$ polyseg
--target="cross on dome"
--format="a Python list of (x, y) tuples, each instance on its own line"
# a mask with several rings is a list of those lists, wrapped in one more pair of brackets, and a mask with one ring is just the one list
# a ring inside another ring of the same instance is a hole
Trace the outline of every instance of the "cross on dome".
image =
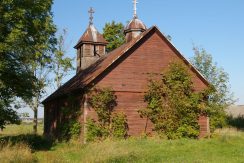
[(93, 17), (94, 19), (93, 15), (95, 12), (93, 8), (91, 6), (90, 9), (88, 12), (90, 15), (89, 20), (90, 18), (89, 25), (92, 25), (93, 23)]

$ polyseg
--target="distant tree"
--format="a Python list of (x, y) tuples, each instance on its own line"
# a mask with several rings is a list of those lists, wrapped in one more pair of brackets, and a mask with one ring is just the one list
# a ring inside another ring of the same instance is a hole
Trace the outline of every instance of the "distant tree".
[[(40, 56), (43, 58), (47, 57), (48, 53), (53, 49), (55, 43), (55, 39), (54, 35), (55, 31), (55, 27), (52, 20), (51, 6), (53, 2), (52, 0), (37, 0), (33, 1), (27, 0), (17, 0), (13, 1), (5, 0), (1, 0), (0, 3), (0, 75), (0, 120), (1, 118), (0, 129), (7, 123), (15, 123), (18, 118), (16, 112), (12, 109), (11, 104), (14, 100), (14, 97), (19, 97), (25, 100), (28, 100), (38, 91), (37, 80), (32, 70), (32, 62), (38, 62)], [(39, 53), (39, 58), (36, 54)]]
[(30, 117), (28, 112), (25, 112), (21, 114), (21, 117), (25, 118), (29, 118)]
[(56, 83), (56, 87), (58, 88), (62, 85), (62, 81), (65, 76), (67, 76), (70, 71), (75, 70), (74, 65), (73, 67), (72, 61), (75, 59), (66, 56), (66, 49), (65, 44), (67, 32), (64, 28), (62, 32), (58, 37), (57, 40), (57, 45), (52, 64), (53, 66), (53, 71), (55, 75), (55, 79), (54, 79)]
[(217, 63), (213, 63), (213, 59), (211, 54), (207, 53), (205, 49), (199, 49), (198, 47), (194, 47), (193, 49), (195, 54), (193, 58), (192, 57), (191, 62), (197, 69), (213, 86), (215, 91), (213, 91), (209, 97), (209, 101), (211, 106), (209, 109), (210, 121), (211, 130), (213, 131), (216, 127), (221, 127), (225, 124), (225, 120), (226, 116), (225, 109), (234, 102), (233, 95), (230, 91), (229, 80), (228, 73), (223, 70), (225, 69), (218, 67)]
[(108, 41), (108, 44), (106, 48), (107, 52), (109, 52), (117, 48), (123, 44), (125, 43), (125, 37), (123, 33), (124, 27), (122, 23), (117, 23), (114, 21), (110, 22), (112, 23), (106, 23), (104, 28), (103, 29), (103, 35), (106, 41)]

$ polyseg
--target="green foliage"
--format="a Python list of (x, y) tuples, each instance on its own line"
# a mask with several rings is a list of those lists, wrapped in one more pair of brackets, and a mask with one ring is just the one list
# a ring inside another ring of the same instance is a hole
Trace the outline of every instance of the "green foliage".
[(227, 125), (233, 127), (237, 128), (238, 129), (244, 129), (244, 116), (239, 116), (235, 117), (231, 116), (228, 116), (227, 119)]
[(95, 89), (92, 91), (91, 92), (90, 96), (89, 103), (91, 106), (96, 112), (98, 116), (98, 120), (100, 124), (101, 123), (102, 126), (106, 126), (106, 125), (110, 124), (111, 115), (112, 111), (116, 105), (116, 97), (111, 89), (107, 88), (103, 89)]
[(93, 141), (98, 140), (102, 140), (108, 137), (109, 135), (109, 130), (108, 126), (102, 127), (104, 126), (102, 126), (98, 123), (92, 119), (88, 119), (86, 125), (87, 131), (86, 136), (86, 140), (90, 142)]
[(59, 140), (65, 140), (67, 141), (71, 139), (78, 139), (80, 135), (81, 128), (81, 124), (75, 120), (70, 120), (65, 122), (61, 125), (60, 125), (58, 129), (60, 133)]
[(79, 119), (80, 115), (82, 114), (80, 110), (79, 99), (74, 95), (69, 95), (69, 97), (67, 99), (67, 104), (61, 108), (60, 120), (57, 127), (59, 139), (60, 141), (64, 140), (67, 141), (71, 139), (78, 139), (80, 134), (81, 129), (81, 125), (78, 119)]
[[(0, 21), (1, 19), (0, 28), (0, 75), (0, 110), (4, 109), (3, 107), (9, 108), (14, 97), (19, 97), (25, 100), (29, 99), (37, 93), (40, 85), (33, 71), (32, 64), (38, 62), (43, 58), (47, 59), (54, 48), (55, 40), (54, 34), (56, 29), (52, 21), (52, 14), (51, 12), (52, 0), (37, 0), (33, 1), (27, 0), (0, 0)], [(1, 119), (5, 119), (11, 122), (6, 115), (4, 118), (1, 114)]]
[(106, 23), (104, 28), (103, 29), (103, 37), (104, 37), (107, 42), (108, 40), (108, 45), (106, 47), (106, 51), (110, 52), (111, 51), (119, 47), (123, 44), (125, 43), (125, 37), (123, 33), (124, 27), (122, 23), (117, 23), (114, 21), (110, 22), (112, 23)]
[(197, 138), (199, 134), (199, 130), (198, 119), (199, 115), (208, 107), (204, 102), (204, 97), (202, 92), (194, 92), (193, 88), (193, 84), (191, 81), (191, 77), (186, 68), (180, 63), (171, 63), (168, 71), (162, 76), (161, 80), (150, 80), (148, 87), (148, 90), (145, 95), (145, 100), (148, 104), (146, 108), (139, 110), (139, 112), (142, 117), (146, 117), (150, 119), (154, 125), (156, 130), (160, 135), (164, 134), (170, 139), (174, 139), (182, 137), (193, 138)]
[(112, 124), (111, 122), (112, 129), (111, 127), (111, 132), (113, 136), (113, 137), (118, 138), (125, 138), (127, 135), (128, 126), (127, 121), (126, 115), (123, 113), (115, 113), (112, 118)]
[(234, 102), (233, 98), (233, 94), (230, 91), (228, 74), (222, 69), (224, 68), (219, 68), (217, 64), (213, 62), (213, 58), (212, 58), (211, 54), (207, 53), (205, 49), (199, 49), (198, 47), (194, 47), (193, 49), (195, 54), (193, 58), (191, 60), (192, 63), (198, 70), (213, 86), (213, 90), (210, 92), (208, 101), (209, 105), (208, 114), (210, 117), (210, 127), (212, 132), (213, 132), (215, 128), (221, 127), (225, 126), (226, 122), (226, 114), (225, 109)]
[(67, 32), (64, 28), (62, 32), (58, 37), (57, 40), (57, 45), (56, 50), (55, 50), (53, 59), (52, 64), (53, 71), (55, 75), (55, 80), (57, 88), (59, 88), (62, 84), (62, 80), (70, 71), (74, 70), (74, 68), (72, 64), (72, 61), (75, 59), (65, 56), (66, 54), (66, 50), (65, 43)]
[(92, 90), (89, 96), (90, 96), (89, 103), (94, 110), (96, 111), (98, 118), (98, 122), (92, 119), (89, 119), (86, 124), (87, 131), (86, 136), (87, 141), (102, 140), (108, 137), (125, 138), (127, 135), (127, 131), (128, 129), (126, 116), (122, 113), (116, 113), (112, 115), (113, 110), (116, 105), (116, 97), (111, 89), (107, 88), (103, 88), (105, 89), (96, 89)]
[(80, 123), (76, 121), (77, 122), (74, 122), (71, 126), (70, 131), (70, 135), (72, 135), (72, 136), (77, 138), (80, 134), (81, 126), (81, 124)]
[(20, 119), (16, 111), (9, 107), (3, 106), (4, 107), (0, 107), (0, 128), (1, 130), (5, 128), (6, 125), (10, 123), (13, 124), (20, 124)]

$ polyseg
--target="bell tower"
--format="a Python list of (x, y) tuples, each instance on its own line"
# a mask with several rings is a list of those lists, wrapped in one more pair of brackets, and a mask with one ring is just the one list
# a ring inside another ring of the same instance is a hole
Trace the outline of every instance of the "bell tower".
[(93, 24), (93, 15), (95, 12), (92, 6), (88, 12), (90, 15), (90, 19), (89, 24), (86, 30), (77, 43), (74, 48), (77, 49), (77, 73), (82, 70), (86, 69), (87, 68), (94, 63), (101, 57), (106, 54), (105, 47), (106, 49), (107, 41), (103, 38), (102, 34), (99, 33)]

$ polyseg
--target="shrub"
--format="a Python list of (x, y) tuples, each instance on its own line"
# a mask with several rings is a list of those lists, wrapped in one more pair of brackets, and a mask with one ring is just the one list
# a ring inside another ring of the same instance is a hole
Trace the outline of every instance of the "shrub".
[(191, 80), (191, 76), (188, 72), (186, 68), (180, 63), (171, 63), (168, 71), (163, 74), (160, 80), (153, 80), (153, 79), (149, 81), (148, 90), (145, 95), (145, 100), (148, 104), (147, 107), (139, 110), (141, 117), (146, 117), (150, 119), (159, 135), (164, 134), (170, 139), (174, 139), (182, 137), (193, 138), (197, 138), (199, 134), (199, 130), (198, 119), (199, 115), (207, 108), (207, 104), (204, 99), (205, 99), (205, 91), (200, 93), (195, 92), (193, 88), (193, 84)]
[(89, 103), (96, 112), (98, 117), (98, 120), (101, 125), (105, 127), (105, 126), (109, 124), (111, 119), (111, 114), (114, 108), (117, 104), (116, 103), (116, 97), (113, 91), (109, 88), (99, 89), (96, 88), (91, 91), (90, 96)]
[(101, 89), (97, 89), (96, 87), (90, 94), (90, 96), (89, 103), (96, 112), (98, 117), (98, 122), (92, 119), (88, 120), (86, 125), (87, 131), (86, 137), (88, 141), (101, 140), (106, 138), (110, 136), (113, 137), (120, 138), (124, 138), (127, 136), (127, 132), (128, 128), (126, 116), (122, 113), (117, 113), (113, 115), (112, 114), (113, 109), (116, 105), (116, 97), (112, 89), (107, 88)]
[(71, 138), (76, 139), (78, 138), (80, 134), (81, 126), (79, 122), (76, 121), (78, 120), (71, 120), (66, 122), (65, 122), (61, 125), (60, 125), (58, 129), (60, 133), (59, 141), (60, 140), (65, 140), (67, 141), (71, 139)]
[(87, 132), (86, 137), (87, 141), (92, 141), (106, 139), (104, 138), (108, 137), (109, 133), (109, 130), (108, 129), (103, 127), (98, 124), (100, 123), (98, 123), (92, 119), (88, 119), (86, 124), (87, 130)]
[(80, 122), (78, 120), (80, 116), (82, 113), (80, 109), (80, 99), (76, 97), (77, 96), (71, 94), (71, 95), (68, 96), (66, 105), (61, 108), (60, 118), (61, 116), (61, 118), (59, 122), (58, 121), (57, 129), (59, 134), (58, 138), (61, 142), (63, 140), (67, 141), (73, 138), (74, 139), (78, 138), (80, 134), (81, 126)]
[(73, 122), (73, 124), (71, 125), (70, 132), (69, 133), (72, 137), (77, 138), (79, 137), (81, 129), (81, 124), (78, 122), (77, 121)]
[(127, 122), (126, 115), (122, 113), (115, 113), (112, 118), (112, 130), (111, 128), (112, 132), (111, 132), (113, 136), (113, 137), (118, 138), (125, 138), (127, 135), (128, 126)]

